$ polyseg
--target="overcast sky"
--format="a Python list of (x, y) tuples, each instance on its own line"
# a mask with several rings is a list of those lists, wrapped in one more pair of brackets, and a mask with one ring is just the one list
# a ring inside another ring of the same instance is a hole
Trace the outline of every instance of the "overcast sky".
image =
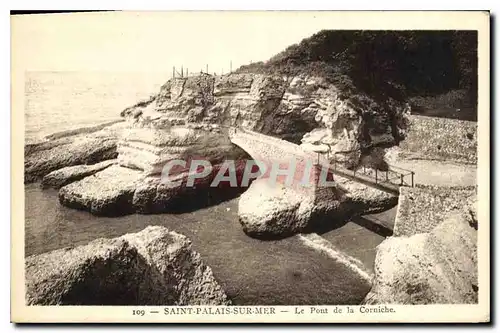
[(208, 64), (210, 72), (228, 71), (231, 60), (234, 69), (251, 61), (266, 60), (278, 52), (328, 26), (328, 17), (317, 17), (317, 13), (286, 14), (276, 15), (277, 13), (194, 12), (190, 13), (185, 12), (171, 13), (166, 12), (146, 13), (120, 12), (122, 13), (90, 13), (18, 16), (12, 18), (12, 25), (14, 60), (23, 61), (27, 70), (72, 71), (127, 71), (164, 72), (171, 73), (173, 66), (188, 68), (192, 71), (198, 71)]
[(445, 15), (441, 12), (408, 12), (404, 13), (388, 12), (287, 12), (270, 11), (266, 12), (118, 12), (30, 15), (11, 16), (13, 68), (23, 71), (81, 71), (172, 72), (172, 66), (188, 68), (192, 71), (198, 71), (208, 64), (210, 72), (228, 71), (231, 59), (234, 69), (243, 64), (264, 60), (322, 29), (376, 29), (438, 27), (452, 28), (456, 26), (467, 28), (467, 23), (474, 23), (466, 13), (456, 13)]

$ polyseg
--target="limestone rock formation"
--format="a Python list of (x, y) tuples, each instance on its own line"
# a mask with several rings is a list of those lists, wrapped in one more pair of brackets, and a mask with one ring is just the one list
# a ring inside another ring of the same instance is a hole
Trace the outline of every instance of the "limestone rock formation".
[(80, 133), (73, 135), (70, 132), (63, 136), (52, 136), (53, 139), (43, 142), (31, 144), (25, 146), (25, 183), (34, 182), (40, 180), (46, 175), (51, 172), (65, 167), (84, 164), (94, 164), (106, 160), (117, 158), (117, 147), (118, 135), (123, 130), (124, 123), (118, 123), (104, 128), (100, 128), (96, 131), (86, 132)]
[[(474, 195), (469, 195), (462, 200), (460, 209), (448, 210), (447, 214), (435, 218), (417, 213), (411, 218), (404, 218), (400, 215), (396, 222), (395, 236), (387, 239), (379, 245), (376, 258), (374, 283), (372, 289), (365, 299), (365, 303), (370, 304), (396, 303), (401, 304), (440, 304), (463, 303), (478, 303), (477, 256), (477, 222), (476, 218), (477, 202)], [(416, 227), (408, 228), (397, 227), (400, 223), (410, 224), (417, 218), (422, 220)], [(427, 201), (433, 201), (430, 194), (427, 190), (426, 195)], [(438, 203), (435, 209), (430, 211), (438, 211), (443, 208)], [(406, 197), (402, 197), (403, 203), (413, 200)], [(413, 204), (419, 207), (419, 202), (414, 200)], [(407, 230), (402, 236), (400, 230)], [(431, 227), (417, 227), (426, 225)]]
[(140, 103), (123, 111), (123, 116), (134, 121), (145, 120), (153, 126), (196, 126), (209, 129), (213, 126), (237, 126), (278, 137), (296, 143), (329, 145), (331, 153), (342, 153), (338, 159), (344, 158), (346, 163), (356, 165), (364, 150), (372, 146), (397, 144), (406, 131), (408, 110), (396, 103), (390, 111), (384, 109), (362, 110), (351, 103), (344, 100), (338, 88), (317, 77), (299, 76), (291, 78), (274, 75), (252, 74), (230, 74), (222, 76), (201, 75), (194, 77), (171, 79), (161, 88), (160, 92), (149, 100)]
[(194, 176), (195, 172), (191, 173), (188, 171), (179, 173), (172, 176), (169, 180), (173, 182), (179, 182), (179, 186), (172, 186), (166, 182), (164, 178), (157, 176), (150, 176), (146, 177), (139, 182), (135, 190), (132, 203), (136, 212), (145, 214), (156, 213), (172, 213), (189, 211), (217, 204), (221, 202), (235, 197), (246, 189), (246, 186), (238, 186), (241, 184), (240, 180), (245, 168), (245, 160), (241, 160), (235, 167), (236, 179), (236, 187), (226, 181), (219, 182), (216, 178), (224, 164), (217, 164), (212, 166), (212, 171), (205, 176), (193, 178), (193, 186), (186, 186), (190, 176)]
[(299, 196), (295, 190), (282, 186), (270, 186), (266, 179), (257, 179), (250, 187), (240, 198), (238, 205), (238, 210), (239, 220), (243, 227), (244, 232), (255, 237), (282, 237), (301, 232), (308, 226), (314, 206), (311, 196)]
[(248, 157), (241, 149), (231, 144), (227, 136), (215, 131), (217, 127), (205, 130), (197, 128), (193, 125), (189, 127), (185, 126), (162, 126), (158, 124), (146, 126), (147, 120), (140, 119), (123, 131), (118, 144), (118, 161), (121, 166), (141, 170), (148, 176), (158, 175), (162, 174), (164, 166), (170, 161), (178, 159), (186, 162), (186, 167), (178, 171), (172, 170), (177, 173), (189, 167), (190, 161), (196, 159), (206, 161), (216, 165), (226, 159), (236, 159)]
[(81, 180), (62, 187), (59, 191), (59, 199), (62, 204), (68, 207), (89, 211), (93, 214), (98, 215), (115, 216), (129, 214), (134, 212), (132, 201), (135, 190), (137, 186), (143, 177), (140, 171), (114, 165)]
[(297, 190), (279, 183), (273, 185), (267, 178), (259, 178), (252, 183), (247, 191), (241, 195), (238, 205), (238, 213), (239, 219), (245, 233), (253, 237), (262, 238), (280, 238), (306, 231), (314, 227), (328, 224), (333, 226), (337, 223), (342, 223), (345, 216), (346, 205), (343, 193), (336, 187), (320, 189), (314, 187), (309, 190)]
[(184, 236), (161, 227), (150, 226), (140, 232), (113, 239), (98, 239), (86, 245), (73, 248), (66, 248), (26, 258), (25, 266), (26, 272), (26, 305), (229, 305), (230, 301), (225, 293), (214, 277), (210, 268), (204, 264), (197, 252), (193, 251), (190, 240)]
[[(68, 207), (86, 210), (98, 215), (121, 215), (137, 212), (146, 214), (151, 213), (178, 212), (213, 204), (235, 196), (243, 190), (239, 188), (210, 187), (211, 183), (225, 160), (237, 160), (237, 174), (241, 174), (246, 161), (249, 157), (245, 152), (230, 142), (228, 136), (217, 132), (198, 128), (181, 126), (165, 126), (148, 123), (147, 118), (140, 118), (133, 121), (128, 121), (121, 133), (117, 144), (118, 164), (105, 172), (97, 172), (101, 165), (90, 168), (83, 166), (71, 169), (61, 169), (46, 177), (45, 183), (61, 186), (60, 182), (73, 183), (63, 187), (59, 193), (60, 202)], [(194, 187), (186, 186), (186, 181), (189, 174), (194, 174), (199, 168), (191, 171), (191, 164), (195, 160), (200, 160), (212, 166), (212, 172), (205, 177), (197, 178)], [(167, 187), (165, 180), (175, 176), (181, 180), (181, 186)], [(173, 160), (184, 162), (184, 166), (176, 165), (167, 170), (163, 167)], [(53, 178), (64, 178), (59, 181)], [(76, 175), (69, 177), (68, 173)]]
[[(188, 174), (191, 161), (198, 159), (205, 160), (217, 168), (226, 160), (245, 161), (250, 158), (258, 158), (246, 149), (242, 149), (230, 141), (227, 133), (233, 128), (245, 128), (284, 139), (276, 142), (277, 148), (269, 152), (273, 161), (282, 151), (281, 144), (302, 141), (303, 145), (328, 147), (326, 154), (338, 152), (344, 157), (343, 163), (356, 166), (359, 162), (363, 151), (374, 145), (389, 145), (395, 143), (395, 129), (405, 131), (396, 120), (395, 114), (404, 118), (402, 111), (396, 107), (390, 115), (378, 110), (359, 110), (342, 99), (337, 88), (319, 78), (305, 76), (291, 77), (257, 74), (232, 74), (221, 76), (202, 75), (185, 78), (173, 78), (163, 85), (159, 93), (124, 110), (121, 115), (127, 120), (123, 124), (113, 125), (91, 134), (86, 133), (68, 137), (60, 137), (38, 146), (27, 146), (26, 179), (33, 181), (55, 170), (69, 166), (94, 163), (117, 157), (118, 164), (62, 187), (59, 195), (62, 205), (87, 210), (95, 214), (111, 215), (135, 212), (147, 213), (168, 212), (194, 199), (209, 202), (221, 200), (221, 195), (208, 188), (210, 177), (195, 188), (166, 189), (162, 184), (163, 171), (166, 164), (175, 159), (186, 161), (186, 166), (173, 168), (169, 173), (185, 179)], [(303, 148), (295, 144), (289, 155), (305, 155)], [(239, 194), (240, 190), (228, 191), (224, 190), (226, 194)], [(86, 174), (75, 171), (79, 178)], [(67, 182), (73, 182), (76, 178), (69, 177)], [(59, 174), (69, 172), (63, 169)], [(313, 197), (312, 202), (319, 202)]]
[(117, 163), (117, 159), (108, 160), (98, 163), (91, 165), (79, 165), (62, 168), (54, 171), (44, 176), (42, 180), (42, 186), (46, 188), (51, 187), (57, 189), (68, 184), (79, 180), (86, 177), (94, 174), (112, 165)]

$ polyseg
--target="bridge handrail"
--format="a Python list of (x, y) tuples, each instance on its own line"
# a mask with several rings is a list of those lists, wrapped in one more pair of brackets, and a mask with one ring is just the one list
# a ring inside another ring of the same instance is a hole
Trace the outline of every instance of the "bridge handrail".
[[(298, 145), (282, 139), (247, 129), (236, 126), (226, 126), (235, 130), (234, 134), (242, 134), (251, 136), (252, 139), (265, 143), (269, 143), (270, 141), (284, 145), (291, 148), (293, 152), (307, 158), (316, 159), (316, 154), (318, 154), (318, 164), (321, 160), (321, 165), (327, 165), (329, 170), (332, 171), (338, 170), (336, 164), (332, 165), (330, 161), (321, 154), (313, 152), (303, 149)], [(376, 184), (391, 181), (389, 180), (401, 179), (401, 185), (404, 185), (404, 177), (411, 176), (411, 186), (414, 187), (414, 179), (413, 179), (415, 172), (413, 171), (391, 165), (388, 164), (388, 170), (384, 171), (379, 171), (383, 174), (385, 171), (387, 174), (391, 172), (398, 176), (390, 178), (386, 176), (384, 181), (384, 177), (378, 177), (377, 173), (379, 170), (375, 170), (375, 178), (371, 175), (366, 174), (366, 172), (362, 172), (364, 175), (375, 179)], [(338, 154), (347, 154), (350, 152), (333, 152), (334, 156)], [(352, 175), (356, 176), (356, 170), (354, 170)]]
[(407, 169), (406, 169), (399, 167), (388, 164), (388, 165), (390, 168), (391, 169), (398, 169), (402, 171), (410, 173), (414, 173), (414, 171)]

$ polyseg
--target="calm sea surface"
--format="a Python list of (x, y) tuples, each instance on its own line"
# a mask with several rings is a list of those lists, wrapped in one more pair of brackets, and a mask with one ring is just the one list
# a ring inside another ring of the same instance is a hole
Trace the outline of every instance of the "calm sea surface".
[(158, 91), (161, 86), (168, 78), (168, 74), (163, 73), (123, 73), (101, 72), (27, 72), (25, 76), (25, 136), (27, 142), (36, 141), (44, 136), (52, 133), (101, 123), (119, 118), (120, 112), (125, 108), (134, 104), (140, 99), (146, 98)]
[[(88, 213), (67, 208), (59, 204), (56, 190), (42, 190), (38, 184), (27, 184), (25, 188), (25, 255), (32, 255), (70, 246), (82, 245), (98, 238), (111, 238), (142, 230), (149, 225), (160, 225), (188, 236), (193, 242), (193, 246), (202, 256), (228, 294), (236, 304), (358, 304), (368, 291), (356, 282), (357, 278), (353, 272), (325, 255), (305, 246), (297, 236), (277, 241), (263, 241), (252, 239), (244, 234), (237, 216), (238, 198), (219, 205), (182, 214), (132, 215), (114, 218), (96, 217)], [(101, 123), (118, 118), (120, 111), (157, 91), (164, 82), (166, 76), (141, 74), (31, 73), (26, 75), (26, 132), (27, 142), (37, 140), (50, 133)], [(369, 266), (373, 263), (375, 248), (384, 238), (349, 222), (328, 237), (338, 248), (344, 248)]]

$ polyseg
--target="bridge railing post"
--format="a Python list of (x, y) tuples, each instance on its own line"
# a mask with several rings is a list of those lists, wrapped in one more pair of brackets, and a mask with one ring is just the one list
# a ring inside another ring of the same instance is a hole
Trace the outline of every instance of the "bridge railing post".
[(375, 169), (375, 182), (377, 185), (378, 181), (378, 172), (376, 167)]
[(411, 187), (414, 187), (414, 173), (412, 170), (411, 175)]
[(404, 184), (404, 175), (402, 174), (400, 174), (401, 184), (399, 185), (403, 186)]

